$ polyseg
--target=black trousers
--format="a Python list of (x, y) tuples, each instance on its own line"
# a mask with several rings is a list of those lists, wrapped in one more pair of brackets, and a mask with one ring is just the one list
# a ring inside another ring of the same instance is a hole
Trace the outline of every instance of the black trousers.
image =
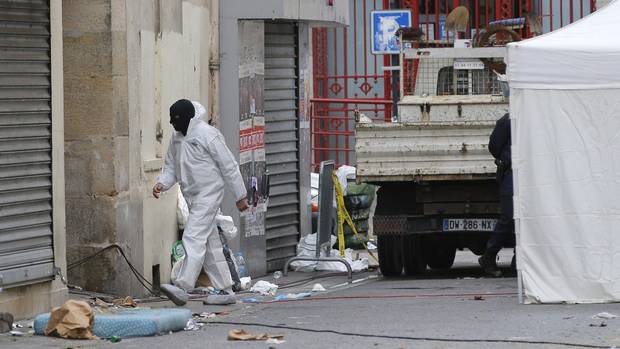
[(512, 171), (510, 170), (502, 176), (500, 183), (500, 218), (497, 223), (494, 230), (491, 234), (487, 244), (486, 254), (494, 256), (504, 247), (508, 245), (514, 245), (515, 241), (515, 234), (513, 210), (513, 194)]

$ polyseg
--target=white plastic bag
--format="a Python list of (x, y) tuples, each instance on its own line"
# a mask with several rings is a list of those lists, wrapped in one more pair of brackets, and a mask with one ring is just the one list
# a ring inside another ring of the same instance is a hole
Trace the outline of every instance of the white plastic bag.
[(268, 295), (275, 296), (278, 288), (278, 286), (276, 285), (263, 280), (261, 280), (255, 283), (250, 290), (253, 292), (259, 293), (262, 295)]
[(188, 207), (186, 202), (182, 194), (180, 187), (177, 190), (177, 216), (178, 226), (179, 230), (183, 230), (187, 221), (189, 214)]
[(233, 218), (229, 216), (225, 216), (221, 214), (221, 211), (219, 211), (215, 219), (217, 224), (222, 231), (225, 237), (229, 242), (237, 237), (238, 231), (234, 223)]

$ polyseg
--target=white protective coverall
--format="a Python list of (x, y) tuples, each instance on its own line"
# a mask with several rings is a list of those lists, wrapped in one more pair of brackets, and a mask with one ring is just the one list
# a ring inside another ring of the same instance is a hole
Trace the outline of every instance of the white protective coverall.
[(180, 132), (174, 132), (167, 151), (163, 170), (157, 181), (163, 185), (163, 190), (167, 190), (178, 182), (189, 209), (189, 214), (182, 240), (186, 252), (177, 277), (172, 283), (187, 291), (193, 289), (204, 263), (204, 269), (215, 288), (223, 290), (230, 289), (233, 283), (216, 225), (215, 219), (223, 199), (225, 184), (231, 190), (236, 201), (242, 200), (247, 194), (238, 164), (226, 145), (222, 132), (200, 119), (207, 111), (201, 104), (192, 101), (196, 113), (190, 122), (186, 137)]

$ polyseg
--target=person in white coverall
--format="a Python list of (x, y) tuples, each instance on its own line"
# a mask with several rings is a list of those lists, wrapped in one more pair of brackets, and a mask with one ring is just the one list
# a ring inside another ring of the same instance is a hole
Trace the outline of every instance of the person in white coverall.
[(220, 131), (201, 119), (206, 112), (205, 108), (199, 103), (183, 99), (174, 103), (170, 108), (170, 122), (175, 130), (168, 148), (163, 169), (153, 189), (154, 198), (159, 198), (161, 192), (167, 190), (178, 182), (189, 209), (189, 214), (182, 238), (185, 254), (177, 278), (173, 280), (174, 286), (166, 284), (161, 286), (162, 292), (178, 305), (184, 305), (188, 298), (188, 291), (193, 289), (203, 266), (214, 287), (229, 294), (233, 294), (232, 287), (233, 283), (216, 225), (215, 218), (223, 199), (225, 186), (229, 188), (235, 198), (237, 208), (241, 211), (248, 209), (247, 193), (237, 162), (225, 143), (224, 138)]

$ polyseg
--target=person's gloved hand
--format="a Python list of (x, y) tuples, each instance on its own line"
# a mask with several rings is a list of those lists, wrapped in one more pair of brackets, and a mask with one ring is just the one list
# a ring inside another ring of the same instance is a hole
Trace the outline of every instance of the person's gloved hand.
[(239, 211), (242, 212), (248, 209), (249, 207), (249, 206), (248, 202), (247, 197), (236, 202), (236, 205)]
[(153, 188), (153, 196), (157, 199), (161, 198), (160, 197), (160, 195), (163, 189), (163, 185), (160, 183), (156, 183)]

